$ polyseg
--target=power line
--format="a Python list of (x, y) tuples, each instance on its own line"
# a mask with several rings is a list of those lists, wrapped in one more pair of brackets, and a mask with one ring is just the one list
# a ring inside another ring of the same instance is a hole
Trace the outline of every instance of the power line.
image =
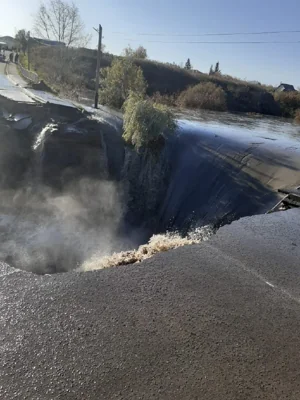
[[(300, 44), (300, 41), (222, 41), (170, 41), (166, 41), (146, 40), (145, 43), (154, 43), (175, 44)], [(130, 42), (139, 42), (139, 40), (135, 39), (124, 39), (125, 41)]]
[(191, 34), (178, 34), (156, 33), (142, 33), (116, 32), (118, 31), (112, 32), (113, 34), (130, 35), (135, 34), (133, 35), (142, 36), (153, 36), (174, 37), (187, 37), (220, 36), (225, 36), (246, 35), (267, 35), (272, 34), (293, 33), (300, 33), (300, 30), (288, 30), (284, 31), (272, 31), (250, 32), (238, 32), (228, 33), (230, 32), (224, 33), (213, 33)]

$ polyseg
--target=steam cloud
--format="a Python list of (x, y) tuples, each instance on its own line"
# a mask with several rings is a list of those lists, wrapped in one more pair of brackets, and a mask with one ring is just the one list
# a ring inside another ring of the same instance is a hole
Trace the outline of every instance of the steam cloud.
[(118, 230), (122, 216), (122, 208), (118, 193), (117, 185), (112, 182), (104, 181), (97, 182), (86, 178), (74, 184), (61, 195), (57, 195), (48, 188), (40, 187), (38, 189), (28, 188), (15, 192), (9, 191), (2, 191), (1, 196), (0, 237), (0, 259), (6, 261), (17, 268), (38, 273), (47, 273), (62, 272), (74, 269), (80, 265), (84, 260), (97, 254), (100, 257), (122, 248), (129, 244), (118, 236)]
[[(107, 167), (100, 152), (102, 148), (89, 147), (82, 150), (89, 162), (94, 154), (90, 151), (99, 152), (99, 162), (103, 162), (103, 178), (94, 179), (83, 177), (65, 184), (61, 192), (44, 185), (40, 179), (41, 157), (45, 140), (60, 127), (52, 123), (36, 128), (37, 135), (31, 132), (13, 130), (3, 118), (0, 122), (0, 138), (1, 142), (0, 161), (0, 260), (4, 261), (16, 268), (42, 274), (69, 271), (77, 268), (87, 259), (97, 254), (100, 257), (125, 248), (130, 245), (130, 239), (122, 238), (120, 231), (124, 210), (122, 206), (122, 190), (118, 183), (110, 181), (107, 177)], [(62, 148), (66, 147), (64, 143), (57, 143)]]

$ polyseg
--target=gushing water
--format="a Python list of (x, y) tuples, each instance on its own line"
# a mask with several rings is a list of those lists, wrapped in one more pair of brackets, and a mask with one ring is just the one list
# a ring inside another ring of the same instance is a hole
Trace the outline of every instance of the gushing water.
[(52, 124), (47, 124), (41, 131), (39, 135), (37, 137), (33, 145), (33, 150), (37, 150), (40, 145), (45, 141), (47, 134), (51, 135), (57, 128), (57, 125), (50, 123)]
[(157, 234), (152, 236), (147, 244), (139, 246), (139, 248), (131, 251), (125, 251), (113, 254), (109, 256), (102, 257), (96, 254), (90, 259), (83, 263), (79, 270), (89, 271), (107, 268), (115, 266), (126, 265), (136, 263), (152, 257), (157, 253), (164, 252), (187, 245), (197, 244), (207, 240), (214, 234), (215, 230), (210, 226), (203, 226), (205, 227), (195, 229), (191, 231), (184, 237), (178, 232), (167, 232), (164, 234)]

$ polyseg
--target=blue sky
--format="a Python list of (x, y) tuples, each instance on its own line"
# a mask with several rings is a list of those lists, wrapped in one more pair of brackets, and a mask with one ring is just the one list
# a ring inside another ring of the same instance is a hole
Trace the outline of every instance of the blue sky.
[[(143, 45), (147, 48), (149, 57), (156, 60), (180, 63), (185, 61), (189, 57), (194, 68), (207, 73), (211, 64), (219, 61), (222, 72), (238, 77), (278, 85), (281, 81), (300, 86), (300, 43), (290, 44), (219, 44), (151, 43), (153, 41), (179, 42), (196, 41), (300, 41), (300, 33), (253, 36), (212, 37), (162, 36), (139, 36), (135, 33), (158, 33), (173, 35), (194, 35), (207, 33), (300, 30), (300, 0), (294, 0), (191, 0), (187, 2), (176, 0), (141, 0), (76, 0), (88, 32), (92, 33), (92, 27), (102, 23), (104, 42), (110, 52), (118, 55), (129, 43), (133, 47)], [(17, 29), (23, 28), (32, 29), (33, 16), (39, 5), (40, 0), (1, 0), (1, 16), (7, 15), (7, 18), (1, 18), (0, 35), (8, 34), (13, 35)], [(96, 47), (96, 34), (94, 33), (91, 47)], [(113, 32), (124, 32), (117, 35)]]

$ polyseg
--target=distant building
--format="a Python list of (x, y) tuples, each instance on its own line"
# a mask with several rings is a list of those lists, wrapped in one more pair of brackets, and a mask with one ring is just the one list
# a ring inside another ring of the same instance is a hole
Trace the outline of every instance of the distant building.
[(296, 91), (293, 85), (283, 83), (282, 82), (276, 90), (278, 92), (289, 92)]
[(49, 46), (60, 47), (64, 47), (67, 45), (63, 42), (61, 42), (52, 40), (36, 38), (32, 38), (33, 45), (35, 43), (36, 45), (41, 44), (39, 45)]
[(7, 50), (11, 50), (17, 47), (17, 44), (14, 38), (9, 36), (2, 36), (4, 37), (0, 37), (0, 42), (2, 43), (1, 47), (7, 49)]

